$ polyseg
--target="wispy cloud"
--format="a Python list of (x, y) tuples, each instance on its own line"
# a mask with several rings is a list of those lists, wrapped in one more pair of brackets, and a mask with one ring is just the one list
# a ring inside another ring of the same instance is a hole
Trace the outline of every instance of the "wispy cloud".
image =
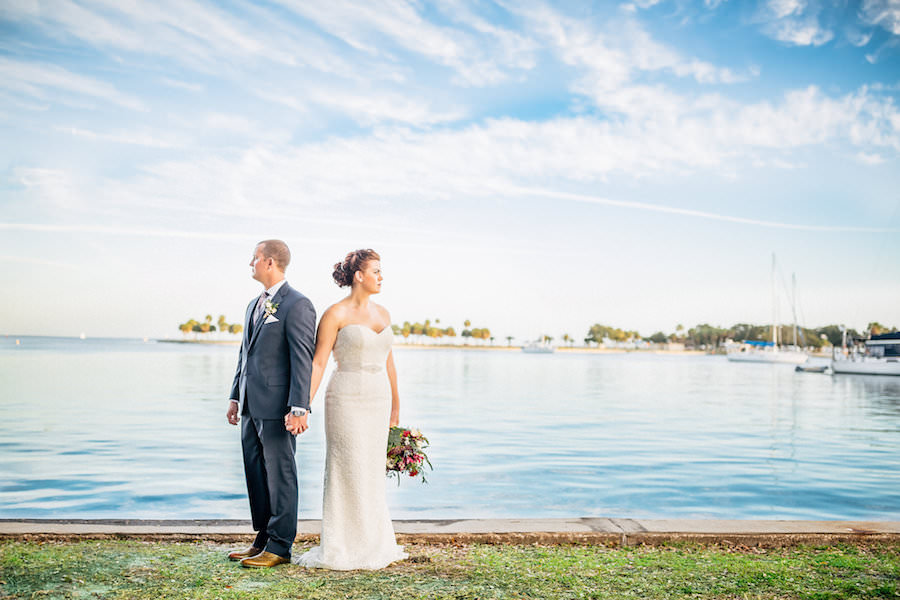
[(204, 90), (204, 86), (200, 84), (187, 82), (173, 79), (167, 77), (163, 77), (159, 80), (164, 84), (168, 86), (193, 92), (200, 92)]
[[(514, 34), (505, 35), (500, 27), (479, 28), (498, 40), (505, 51), (498, 56), (484, 50), (480, 41), (462, 30), (437, 25), (424, 18), (417, 10), (417, 4), (410, 2), (398, 2), (380, 5), (354, 0), (336, 0), (326, 3), (313, 3), (300, 0), (278, 0), (282, 5), (309, 20), (356, 50), (372, 56), (393, 59), (391, 52), (410, 52), (451, 68), (458, 74), (458, 84), (485, 85), (499, 82), (507, 78), (506, 68), (528, 68), (533, 62), (529, 59), (523, 60), (521, 56), (529, 54), (529, 45)], [(478, 28), (479, 22), (469, 17), (468, 24)]]
[(536, 34), (551, 44), (565, 63), (586, 69), (586, 77), (607, 89), (616, 89), (646, 73), (671, 73), (678, 77), (689, 77), (702, 84), (735, 83), (752, 77), (753, 73), (739, 74), (726, 67), (719, 67), (695, 57), (685, 57), (679, 52), (655, 40), (640, 23), (630, 18), (616, 20), (601, 29), (585, 21), (569, 17), (546, 5), (529, 5), (515, 9), (527, 20)]
[(107, 235), (176, 238), (246, 242), (253, 237), (243, 233), (239, 234), (199, 231), (192, 231), (161, 229), (151, 229), (128, 227), (92, 225), (64, 225), (33, 223), (0, 223), (0, 230), (13, 231), (22, 231), (40, 233), (63, 233), (102, 234)]
[(856, 158), (862, 163), (868, 165), (879, 165), (885, 162), (885, 158), (878, 154), (861, 152), (856, 154)]
[(60, 267), (67, 269), (76, 269), (80, 268), (78, 265), (74, 264), (31, 256), (0, 255), (0, 262), (4, 262), (20, 264), (28, 264), (42, 266)]
[[(95, 181), (76, 187), (65, 173), (21, 171), (20, 180), (33, 192), (27, 197), (37, 206), (46, 198), (72, 197), (70, 203), (97, 206), (107, 203), (149, 208), (162, 213), (180, 212), (182, 206), (234, 215), (277, 214), (292, 219), (324, 209), (336, 213), (351, 206), (377, 212), (379, 206), (417, 205), (421, 202), (438, 203), (459, 198), (480, 198), (492, 202), (492, 190), (543, 190), (542, 194), (603, 182), (617, 175), (633, 181), (649, 177), (679, 177), (706, 170), (716, 178), (752, 167), (802, 168), (804, 149), (838, 143), (851, 149), (865, 165), (900, 151), (900, 113), (890, 100), (862, 90), (834, 99), (813, 87), (788, 93), (780, 102), (742, 104), (715, 96), (690, 103), (677, 97), (669, 115), (657, 119), (652, 112), (620, 121), (599, 120), (586, 116), (539, 122), (499, 119), (461, 129), (441, 128), (419, 130), (402, 127), (380, 128), (375, 133), (294, 145), (286, 143), (254, 146), (241, 152), (164, 161), (143, 166), (139, 174), (126, 180)], [(679, 214), (762, 226), (817, 230), (813, 226), (665, 208)], [(824, 224), (818, 230), (864, 230)]]
[(757, 20), (762, 23), (762, 31), (773, 39), (793, 45), (800, 46), (820, 46), (826, 44), (834, 38), (834, 32), (821, 24), (819, 17), (821, 7), (817, 1), (810, 2), (806, 0), (769, 0), (761, 8), (758, 13)]
[(0, 87), (14, 93), (24, 94), (44, 101), (57, 101), (59, 92), (67, 92), (102, 100), (135, 110), (146, 110), (144, 103), (135, 97), (121, 92), (109, 83), (71, 72), (61, 67), (0, 57)]
[(818, 225), (782, 222), (748, 218), (649, 203), (611, 199), (603, 197), (534, 188), (518, 187), (510, 187), (506, 192), (515, 194), (567, 200), (584, 203), (596, 204), (644, 211), (657, 212), (701, 219), (721, 221), (745, 225), (768, 228), (805, 231), (861, 233), (900, 233), (900, 229), (863, 227), (843, 225)]
[(110, 133), (101, 133), (76, 127), (57, 127), (56, 130), (77, 137), (93, 141), (132, 145), (154, 148), (176, 148), (185, 144), (185, 140), (171, 139), (164, 139), (149, 131), (121, 131)]
[(860, 9), (860, 18), (866, 24), (881, 27), (893, 35), (900, 35), (900, 4), (895, 0), (864, 0)]

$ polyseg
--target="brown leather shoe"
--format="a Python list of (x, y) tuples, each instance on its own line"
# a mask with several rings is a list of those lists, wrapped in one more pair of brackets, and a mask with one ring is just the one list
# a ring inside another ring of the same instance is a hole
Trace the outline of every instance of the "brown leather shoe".
[(263, 551), (258, 555), (241, 560), (240, 564), (244, 567), (256, 567), (260, 568), (269, 567), (273, 567), (277, 565), (290, 562), (289, 559), (267, 551)]
[(234, 551), (228, 554), (228, 558), (233, 561), (238, 561), (247, 558), (255, 556), (259, 554), (264, 550), (252, 546), (247, 549), (242, 551)]

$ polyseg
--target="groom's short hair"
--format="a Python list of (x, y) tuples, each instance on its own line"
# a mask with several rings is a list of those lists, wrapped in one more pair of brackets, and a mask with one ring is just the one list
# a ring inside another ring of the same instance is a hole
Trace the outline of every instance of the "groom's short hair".
[(262, 253), (265, 258), (272, 258), (279, 269), (284, 272), (289, 264), (291, 257), (290, 251), (287, 245), (284, 241), (275, 239), (260, 241), (258, 244), (261, 248)]

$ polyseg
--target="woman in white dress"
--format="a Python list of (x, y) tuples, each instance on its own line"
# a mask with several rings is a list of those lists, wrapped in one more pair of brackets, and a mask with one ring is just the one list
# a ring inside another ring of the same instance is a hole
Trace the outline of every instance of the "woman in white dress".
[(382, 281), (380, 257), (375, 251), (369, 249), (350, 252), (343, 261), (335, 265), (333, 276), (339, 287), (350, 287), (350, 295), (324, 311), (318, 329), (311, 376), (310, 399), (314, 397), (319, 386), (330, 354), (334, 352), (337, 367), (329, 381), (325, 397), (325, 419), (326, 453), (321, 544), (294, 560), (302, 566), (340, 570), (379, 569), (408, 556), (397, 544), (386, 502), (385, 477), (386, 450), (389, 427), (399, 423), (399, 398), (395, 368), (391, 350), (393, 336), (390, 316), (387, 309), (369, 300), (371, 296), (380, 292)]

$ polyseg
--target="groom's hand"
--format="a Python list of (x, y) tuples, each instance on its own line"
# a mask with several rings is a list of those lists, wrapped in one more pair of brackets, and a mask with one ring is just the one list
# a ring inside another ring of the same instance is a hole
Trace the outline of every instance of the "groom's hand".
[(239, 421), (238, 408), (238, 403), (230, 400), (229, 405), (230, 405), (226, 414), (227, 422), (233, 425), (237, 425)]
[(309, 413), (307, 413), (302, 416), (295, 416), (289, 412), (285, 416), (285, 428), (291, 433), (295, 435), (301, 434), (307, 430), (308, 426), (307, 422)]

